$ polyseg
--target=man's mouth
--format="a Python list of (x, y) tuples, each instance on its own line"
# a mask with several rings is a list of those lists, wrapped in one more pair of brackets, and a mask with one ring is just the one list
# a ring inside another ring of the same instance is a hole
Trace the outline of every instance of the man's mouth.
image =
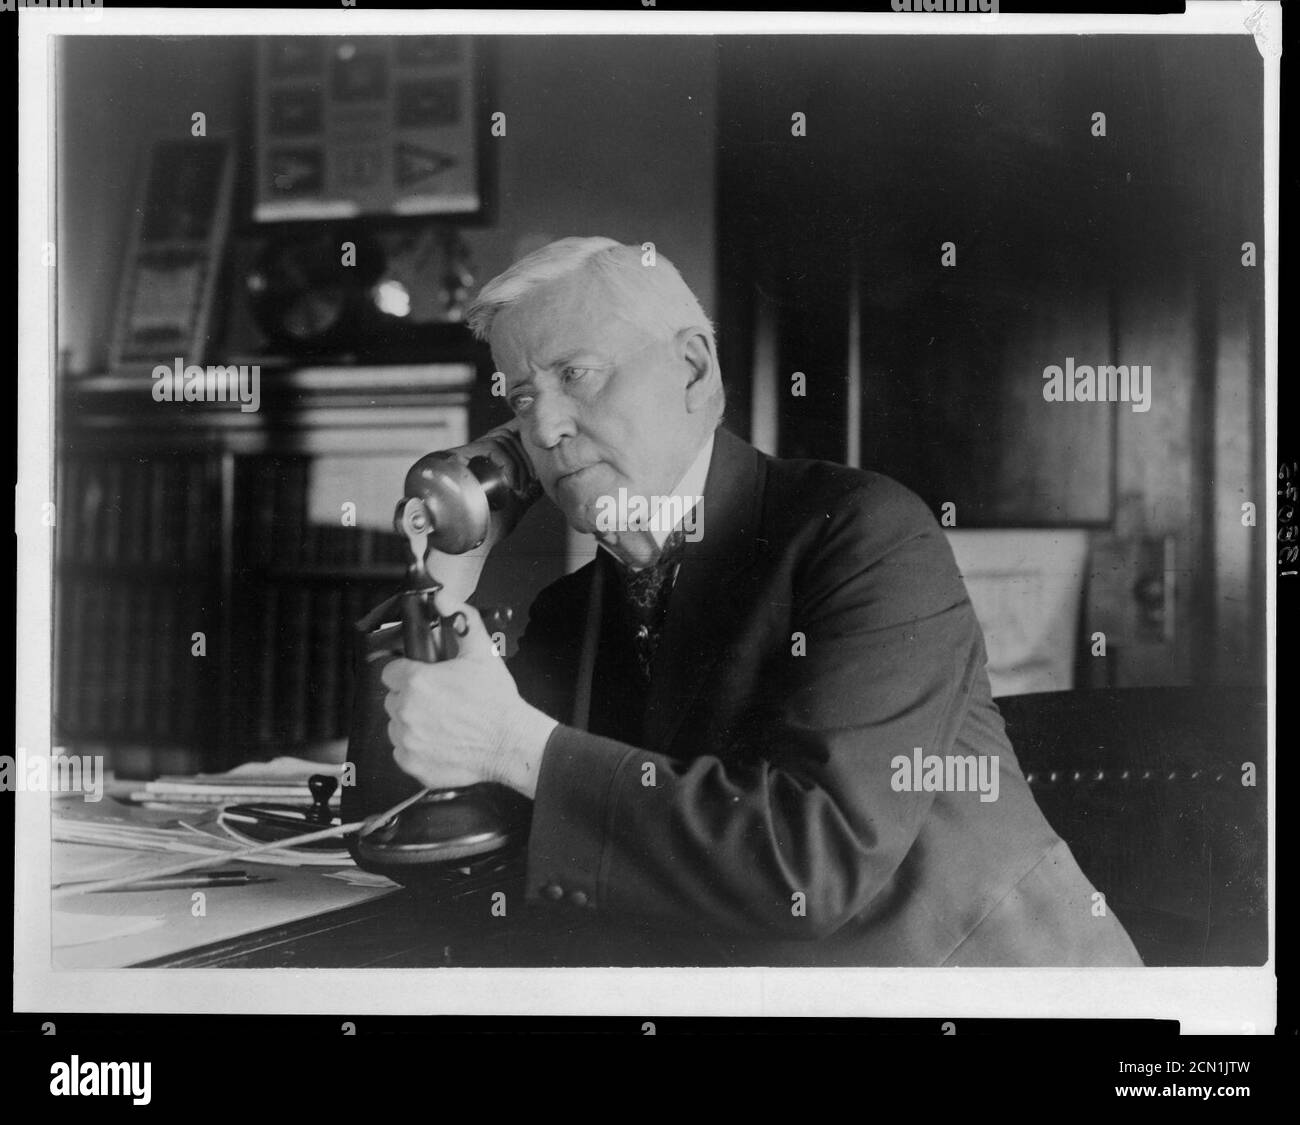
[(557, 486), (568, 481), (574, 481), (583, 473), (595, 467), (599, 462), (570, 471), (560, 475), (555, 482)]

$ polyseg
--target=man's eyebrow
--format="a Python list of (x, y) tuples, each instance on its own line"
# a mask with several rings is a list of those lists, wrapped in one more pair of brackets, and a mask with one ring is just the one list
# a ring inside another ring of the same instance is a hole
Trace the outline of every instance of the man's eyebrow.
[(579, 347), (566, 350), (542, 365), (545, 370), (551, 370), (570, 363), (578, 359), (588, 359), (597, 362), (610, 362), (612, 357), (594, 347)]
[[(579, 359), (584, 359), (591, 362), (608, 364), (614, 362), (614, 357), (590, 346), (566, 350), (547, 362), (538, 365), (539, 370), (550, 371)], [(533, 381), (534, 377), (533, 371), (528, 371), (518, 376), (507, 375), (507, 389), (512, 391)]]

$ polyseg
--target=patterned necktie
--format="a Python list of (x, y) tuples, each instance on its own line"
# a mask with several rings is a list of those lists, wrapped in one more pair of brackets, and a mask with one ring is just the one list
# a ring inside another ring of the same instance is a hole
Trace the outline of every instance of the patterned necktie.
[(668, 600), (682, 556), (685, 539), (683, 530), (679, 527), (673, 531), (665, 542), (659, 558), (654, 564), (636, 572), (620, 562), (617, 566), (625, 601), (634, 626), (633, 643), (640, 669), (645, 680), (649, 680), (653, 658), (661, 636), (666, 617)]

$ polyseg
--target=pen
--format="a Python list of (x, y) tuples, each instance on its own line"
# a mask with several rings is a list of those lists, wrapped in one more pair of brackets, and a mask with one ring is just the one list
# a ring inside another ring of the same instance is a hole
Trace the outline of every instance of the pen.
[[(187, 889), (204, 889), (251, 885), (271, 881), (268, 877), (249, 874), (241, 869), (207, 874), (200, 873), (153, 878), (144, 878), (122, 887), (106, 891), (93, 891), (88, 893), (115, 893), (119, 891), (145, 891)], [(69, 883), (69, 888), (77, 885)]]

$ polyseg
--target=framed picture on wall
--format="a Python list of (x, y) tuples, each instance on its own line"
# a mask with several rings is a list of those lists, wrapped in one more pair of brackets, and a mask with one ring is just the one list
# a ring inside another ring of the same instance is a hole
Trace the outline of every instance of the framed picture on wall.
[(407, 36), (307, 37), (270, 37), (259, 42), (257, 66), (256, 171), (253, 218), (259, 222), (345, 219), (370, 216), (479, 216), (485, 206), (482, 176), (481, 52), (471, 36)]
[(129, 240), (109, 356), (111, 369), (172, 362), (177, 355), (198, 364), (208, 347), (219, 265), (229, 229), (235, 167), (233, 148), (228, 137), (161, 139), (150, 145), (148, 163)]

